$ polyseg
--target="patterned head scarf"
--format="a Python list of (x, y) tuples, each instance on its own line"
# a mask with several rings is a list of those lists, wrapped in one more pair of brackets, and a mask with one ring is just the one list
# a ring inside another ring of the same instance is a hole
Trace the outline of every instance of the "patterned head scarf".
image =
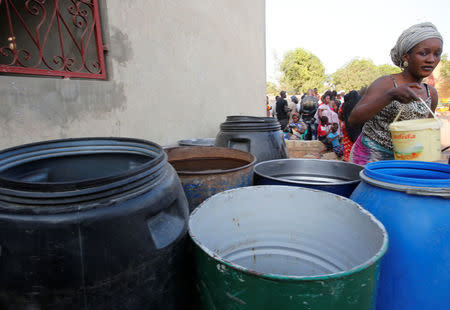
[(402, 68), (402, 55), (406, 53), (411, 50), (414, 46), (423, 41), (427, 39), (433, 38), (437, 38), (443, 41), (442, 37), (435, 26), (429, 22), (424, 23), (416, 24), (405, 30), (400, 36), (397, 41), (396, 45), (392, 49), (390, 53), (393, 63), (398, 67)]

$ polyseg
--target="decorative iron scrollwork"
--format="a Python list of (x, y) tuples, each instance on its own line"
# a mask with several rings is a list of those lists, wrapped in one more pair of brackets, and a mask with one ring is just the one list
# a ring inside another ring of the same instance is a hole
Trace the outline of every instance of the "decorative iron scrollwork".
[(69, 77), (105, 78), (105, 66), (97, 0), (27, 0), (23, 2), (10, 0), (0, 0), (0, 18), (7, 22), (7, 29), (0, 29), (0, 72), (53, 75)]

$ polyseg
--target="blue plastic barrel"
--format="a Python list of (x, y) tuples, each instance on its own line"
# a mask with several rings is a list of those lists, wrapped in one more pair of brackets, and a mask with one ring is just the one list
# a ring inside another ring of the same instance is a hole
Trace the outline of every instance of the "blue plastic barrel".
[(361, 173), (361, 182), (352, 194), (350, 198), (361, 205), (379, 219), (385, 226), (390, 238), (390, 247), (381, 265), (381, 269), (377, 305), (377, 310), (391, 310), (406, 309), (410, 310), (439, 309), (450, 309), (450, 165), (425, 162), (395, 160), (397, 161), (384, 161), (368, 164)]

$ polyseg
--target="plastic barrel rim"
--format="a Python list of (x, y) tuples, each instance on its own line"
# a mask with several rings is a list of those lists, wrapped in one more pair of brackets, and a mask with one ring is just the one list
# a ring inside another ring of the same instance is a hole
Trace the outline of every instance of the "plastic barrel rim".
[(393, 184), (408, 186), (437, 188), (446, 187), (448, 188), (450, 184), (450, 166), (445, 164), (428, 162), (392, 160), (393, 161), (383, 161), (367, 164), (363, 173), (365, 176), (377, 181)]

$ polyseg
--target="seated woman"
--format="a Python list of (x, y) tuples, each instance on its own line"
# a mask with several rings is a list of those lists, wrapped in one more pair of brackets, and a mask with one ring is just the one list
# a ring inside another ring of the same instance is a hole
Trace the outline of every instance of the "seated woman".
[(296, 112), (292, 117), (292, 122), (288, 124), (289, 133), (285, 134), (285, 139), (288, 140), (304, 140), (305, 137), (307, 133), (307, 127), (305, 123), (300, 120), (298, 115)]
[[(389, 127), (401, 110), (399, 121), (432, 117), (429, 112), (428, 106), (434, 111), (438, 101), (438, 95), (436, 89), (429, 85), (423, 83), (423, 79), (429, 76), (440, 62), (443, 43), (442, 37), (433, 24), (427, 22), (411, 26), (401, 34), (391, 52), (391, 60), (404, 71), (400, 73), (384, 76), (377, 79), (370, 85), (366, 93), (352, 111), (348, 120), (351, 125), (364, 124), (361, 134), (353, 145), (350, 156), (350, 161), (354, 163), (364, 165), (370, 162), (394, 159), (392, 139)], [(420, 99), (424, 100), (428, 107), (424, 106)]]

